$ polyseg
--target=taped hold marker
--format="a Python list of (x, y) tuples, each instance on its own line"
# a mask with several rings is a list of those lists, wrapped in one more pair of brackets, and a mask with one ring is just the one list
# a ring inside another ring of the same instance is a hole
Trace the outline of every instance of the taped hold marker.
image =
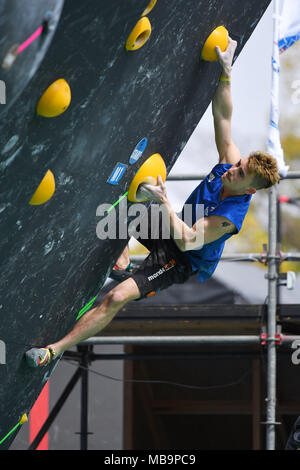
[(127, 168), (127, 165), (122, 163), (118, 163), (115, 167), (112, 173), (108, 179), (107, 181), (108, 183), (113, 185), (117, 185), (123, 176)]
[(129, 160), (129, 164), (131, 164), (131, 165), (137, 162), (138, 160), (143, 154), (147, 146), (148, 141), (147, 138), (143, 138), (137, 145), (131, 155)]

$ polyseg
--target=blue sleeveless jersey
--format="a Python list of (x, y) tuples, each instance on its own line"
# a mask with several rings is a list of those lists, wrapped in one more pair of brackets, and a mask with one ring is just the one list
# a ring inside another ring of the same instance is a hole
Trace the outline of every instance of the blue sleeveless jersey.
[[(203, 205), (204, 212), (204, 216), (216, 215), (225, 217), (231, 221), (235, 226), (237, 231), (234, 233), (239, 233), (250, 203), (251, 195), (231, 196), (221, 200), (221, 196), (220, 192), (222, 187), (221, 176), (233, 165), (227, 164), (217, 164), (212, 170), (210, 174), (196, 187), (185, 203), (192, 205), (192, 226), (197, 220), (197, 204)], [(235, 234), (226, 234), (218, 239), (210, 243), (205, 244), (201, 249), (195, 250), (189, 250), (185, 252), (189, 259), (192, 266), (193, 271), (198, 270), (198, 277), (199, 281), (205, 281), (211, 277), (216, 268), (223, 251), (226, 240)]]

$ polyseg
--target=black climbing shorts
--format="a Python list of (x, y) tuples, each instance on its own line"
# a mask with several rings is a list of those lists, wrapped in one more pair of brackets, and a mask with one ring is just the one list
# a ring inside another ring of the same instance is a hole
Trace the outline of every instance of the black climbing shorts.
[(150, 252), (146, 258), (136, 271), (131, 276), (138, 286), (141, 296), (138, 300), (143, 298), (152, 296), (160, 291), (169, 287), (173, 284), (180, 284), (185, 282), (193, 273), (188, 257), (179, 249), (171, 237), (164, 239), (162, 236), (162, 218), (160, 213), (159, 222), (155, 228), (149, 221), (147, 238), (137, 238), (137, 240), (147, 248)]

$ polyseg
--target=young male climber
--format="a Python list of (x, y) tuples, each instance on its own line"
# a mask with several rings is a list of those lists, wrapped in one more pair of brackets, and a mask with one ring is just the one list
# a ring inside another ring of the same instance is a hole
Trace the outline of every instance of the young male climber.
[[(170, 238), (139, 239), (150, 251), (143, 264), (126, 279), (111, 290), (104, 298), (101, 303), (81, 317), (70, 332), (60, 340), (43, 348), (34, 348), (26, 352), (26, 360), (31, 367), (46, 366), (57, 356), (73, 346), (98, 333), (109, 324), (119, 310), (128, 302), (147, 297), (176, 283), (183, 283), (194, 273), (198, 271), (198, 279), (203, 282), (211, 277), (220, 259), (226, 240), (239, 232), (248, 209), (252, 195), (259, 189), (268, 188), (278, 182), (279, 176), (276, 161), (272, 156), (259, 151), (253, 152), (247, 157), (242, 158), (240, 152), (232, 140), (231, 131), (232, 102), (231, 97), (230, 78), (233, 58), (237, 43), (230, 38), (225, 53), (216, 48), (222, 72), (212, 103), (216, 145), (219, 155), (219, 163), (213, 167), (210, 173), (195, 189), (184, 204), (192, 204), (192, 226), (188, 226), (174, 211), (169, 201), (165, 185), (159, 176), (157, 186), (145, 184), (141, 189), (154, 201), (163, 207), (169, 218)], [(125, 267), (128, 262), (128, 249), (126, 249), (120, 259)], [(199, 204), (203, 205), (205, 215), (198, 218), (196, 209)], [(161, 236), (164, 220), (155, 228)]]

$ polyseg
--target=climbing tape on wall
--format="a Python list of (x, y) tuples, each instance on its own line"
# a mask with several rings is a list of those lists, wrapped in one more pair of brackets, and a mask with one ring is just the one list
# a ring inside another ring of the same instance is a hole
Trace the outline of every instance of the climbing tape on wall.
[(0, 441), (0, 445), (16, 430), (17, 430), (18, 427), (23, 425), (24, 423), (28, 422), (28, 417), (26, 413), (24, 413), (21, 418), (19, 422), (7, 433), (5, 437), (3, 437)]
[(19, 55), (26, 49), (44, 33), (45, 33), (52, 29), (52, 23), (53, 15), (51, 11), (47, 11), (44, 18), (43, 24), (37, 28), (37, 30), (20, 45), (16, 44), (11, 47), (5, 56), (1, 66), (6, 69), (11, 67), (14, 63)]
[(109, 214), (113, 208), (117, 206), (121, 201), (122, 200), (128, 195), (128, 191), (122, 195), (114, 204), (112, 204), (106, 212), (106, 214)]
[(79, 312), (76, 318), (76, 321), (79, 320), (79, 319), (86, 311), (90, 309), (94, 302), (97, 297), (96, 295), (95, 297), (88, 302)]

